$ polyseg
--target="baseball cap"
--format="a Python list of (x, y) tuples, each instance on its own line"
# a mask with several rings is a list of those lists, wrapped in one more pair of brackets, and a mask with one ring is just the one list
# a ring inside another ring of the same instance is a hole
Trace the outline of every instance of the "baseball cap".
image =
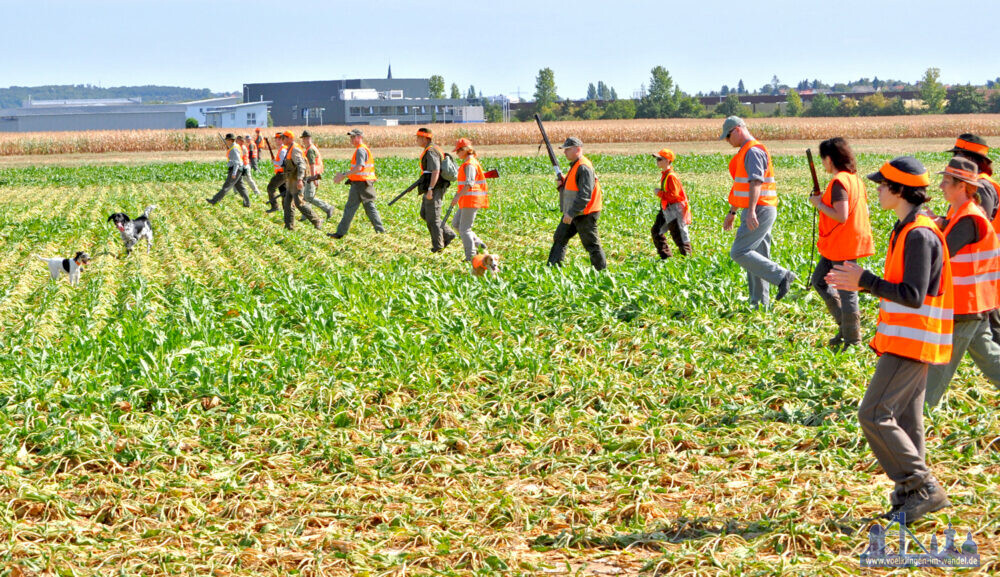
[(363, 131), (360, 129), (356, 128), (351, 130), (346, 134), (349, 136), (363, 136)]
[(582, 140), (577, 137), (568, 137), (564, 142), (559, 148), (565, 149), (571, 147), (579, 147), (583, 146)]
[(455, 147), (453, 151), (457, 151), (465, 147), (469, 147), (473, 145), (470, 139), (464, 138), (460, 138), (456, 143)]
[(664, 148), (655, 153), (651, 155), (657, 158), (662, 158), (672, 162), (675, 160), (675, 154), (670, 149)]
[(725, 140), (730, 133), (737, 127), (746, 127), (745, 121), (741, 118), (736, 116), (730, 116), (725, 119), (722, 130), (722, 133), (719, 140)]
[(879, 183), (888, 181), (916, 188), (929, 186), (928, 172), (922, 163), (912, 156), (901, 156), (887, 162), (877, 172), (867, 175), (868, 179)]

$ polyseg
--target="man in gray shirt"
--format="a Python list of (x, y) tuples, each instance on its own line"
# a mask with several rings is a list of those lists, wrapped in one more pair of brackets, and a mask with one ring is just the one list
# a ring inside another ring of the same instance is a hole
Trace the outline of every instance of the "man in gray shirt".
[(583, 245), (589, 254), (592, 267), (596, 270), (604, 270), (607, 265), (605, 254), (601, 245), (597, 225), (603, 206), (603, 193), (590, 160), (583, 155), (583, 142), (578, 138), (569, 136), (561, 147), (571, 164), (565, 178), (558, 182), (560, 193), (560, 209), (563, 215), (554, 235), (548, 259), (549, 266), (560, 266), (565, 256), (567, 244), (572, 237), (578, 234)]
[(432, 143), (433, 135), (430, 129), (420, 128), (417, 132), (416, 137), (417, 143), (423, 150), (420, 157), (420, 168), (422, 175), (418, 190), (421, 196), (420, 216), (426, 223), (431, 237), (432, 247), (432, 252), (439, 252), (454, 240), (456, 233), (442, 219), (441, 212), (444, 195), (451, 184), (441, 176), (442, 151)]
[(227, 177), (222, 187), (213, 197), (206, 199), (209, 204), (214, 205), (223, 199), (229, 191), (235, 188), (237, 192), (243, 200), (244, 207), (250, 207), (250, 202), (247, 189), (242, 180), (243, 173), (242, 150), (236, 143), (233, 133), (227, 133), (224, 140), (229, 148), (227, 155)]

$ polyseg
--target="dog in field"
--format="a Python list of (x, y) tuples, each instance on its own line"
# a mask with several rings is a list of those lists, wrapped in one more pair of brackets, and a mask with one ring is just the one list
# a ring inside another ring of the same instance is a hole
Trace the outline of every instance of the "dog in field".
[(472, 271), (475, 276), (483, 276), (487, 274), (491, 276), (496, 276), (499, 272), (499, 266), (500, 258), (497, 254), (481, 253), (473, 257), (472, 262)]
[(152, 205), (147, 207), (142, 215), (134, 220), (124, 213), (114, 213), (108, 217), (108, 222), (113, 222), (119, 231), (126, 250), (126, 255), (130, 254), (133, 247), (139, 240), (145, 238), (147, 245), (147, 254), (149, 253), (153, 240), (153, 232), (149, 217), (150, 212), (157, 207)]
[(35, 255), (36, 258), (47, 263), (52, 280), (57, 280), (62, 273), (68, 274), (69, 283), (73, 286), (77, 286), (81, 272), (84, 266), (90, 263), (90, 258), (85, 252), (77, 252), (73, 258), (45, 258)]

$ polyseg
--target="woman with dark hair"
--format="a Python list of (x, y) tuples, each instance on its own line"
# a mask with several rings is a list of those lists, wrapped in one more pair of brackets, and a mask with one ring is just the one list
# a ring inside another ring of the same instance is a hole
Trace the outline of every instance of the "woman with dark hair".
[(831, 347), (840, 350), (861, 344), (860, 322), (857, 293), (850, 291), (837, 291), (827, 284), (825, 277), (835, 265), (873, 255), (874, 251), (865, 186), (856, 173), (856, 163), (852, 150), (845, 139), (837, 137), (820, 142), (819, 151), (825, 171), (833, 176), (824, 193), (811, 195), (809, 199), (819, 213), (817, 247), (821, 257), (811, 279), (811, 284), (822, 298), (838, 326), (837, 334), (828, 342)]
[(851, 262), (836, 265), (826, 278), (827, 283), (839, 290), (857, 291), (866, 290), (880, 298), (879, 321), (871, 346), (880, 357), (858, 409), (859, 422), (871, 449), (882, 468), (896, 486), (890, 496), (892, 507), (885, 518), (903, 513), (907, 524), (950, 505), (946, 494), (927, 466), (925, 459), (923, 408), (929, 365), (949, 363), (952, 348), (953, 304), (951, 264), (943, 235), (932, 220), (920, 212), (920, 206), (929, 200), (926, 189), (929, 183), (927, 171), (914, 157), (899, 157), (885, 164), (868, 178), (878, 183), (878, 199), (882, 209), (894, 211), (898, 218), (891, 235), (886, 258), (884, 280)]
[(938, 404), (966, 351), (986, 377), (996, 386), (1000, 386), (1000, 346), (993, 342), (988, 315), (1000, 305), (997, 282), (1000, 277), (1000, 244), (991, 224), (979, 202), (980, 182), (978, 168), (974, 161), (955, 155), (944, 170), (940, 187), (949, 206), (947, 216), (939, 219), (938, 226), (942, 229), (952, 265), (954, 296), (954, 322), (952, 354), (949, 364), (929, 367), (925, 399), (928, 410)]

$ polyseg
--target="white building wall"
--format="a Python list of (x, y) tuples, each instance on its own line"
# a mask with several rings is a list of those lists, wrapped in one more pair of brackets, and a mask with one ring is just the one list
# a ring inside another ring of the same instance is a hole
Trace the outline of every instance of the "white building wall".
[(206, 118), (205, 125), (214, 126), (220, 128), (244, 128), (267, 127), (268, 102), (246, 104), (235, 107), (226, 107), (206, 112)]
[(206, 112), (209, 109), (222, 106), (235, 105), (241, 100), (237, 97), (225, 97), (184, 103), (187, 109), (186, 114), (186, 118), (195, 118), (198, 122), (200, 127), (207, 125)]

